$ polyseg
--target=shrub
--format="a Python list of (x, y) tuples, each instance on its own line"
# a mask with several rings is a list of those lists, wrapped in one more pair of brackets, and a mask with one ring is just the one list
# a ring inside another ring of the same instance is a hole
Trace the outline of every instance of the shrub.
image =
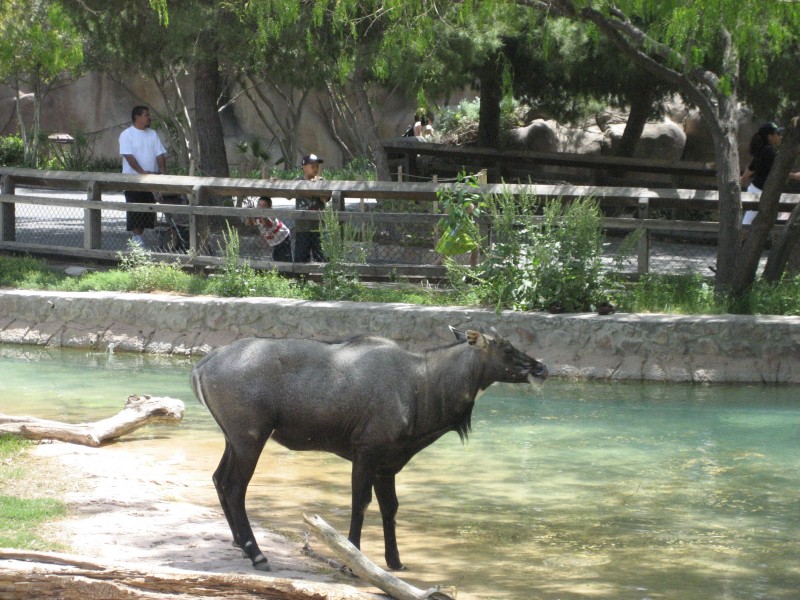
[(0, 136), (0, 166), (22, 166), (24, 163), (24, 145), (22, 139), (18, 136)]
[(800, 315), (800, 275), (785, 276), (778, 282), (769, 282), (760, 279), (755, 283), (748, 296), (748, 301), (744, 311), (734, 311), (748, 313), (790, 315)]
[(458, 266), (452, 261), (447, 261), (451, 280), (456, 286), (468, 281), (476, 283), (476, 293), (483, 303), (494, 305), (497, 309), (532, 310), (548, 309), (556, 312), (569, 312), (591, 310), (602, 297), (604, 280), (601, 270), (602, 244), (602, 218), (596, 201), (590, 198), (580, 199), (563, 206), (560, 200), (548, 201), (541, 209), (535, 197), (523, 196), (516, 200), (511, 195), (499, 195), (489, 201), (496, 239), (488, 250), (483, 262), (474, 269)]
[(151, 253), (129, 240), (127, 253), (118, 253), (121, 272), (111, 272), (83, 278), (73, 286), (76, 291), (87, 291), (91, 289), (98, 289), (142, 292), (165, 291), (174, 291), (188, 293), (200, 291), (191, 275), (183, 271), (181, 265), (177, 260), (173, 263), (157, 263), (153, 261)]
[(441, 235), (435, 249), (440, 254), (447, 256), (461, 254), (473, 250), (479, 246), (482, 240), (476, 219), (480, 218), (486, 205), (481, 196), (474, 191), (478, 186), (478, 182), (475, 176), (468, 176), (462, 172), (458, 177), (458, 181), (461, 185), (455, 188), (442, 189), (437, 194), (438, 200), (447, 216), (439, 226)]
[(361, 288), (357, 271), (353, 265), (366, 263), (368, 245), (372, 242), (374, 234), (374, 227), (369, 226), (357, 228), (347, 222), (340, 223), (334, 211), (327, 209), (322, 214), (321, 228), (323, 252), (327, 260), (323, 270), (323, 279), (320, 291), (323, 299), (330, 300), (339, 300), (354, 299), (358, 297)]
[(254, 283), (256, 273), (247, 259), (240, 259), (240, 242), (237, 230), (226, 222), (227, 233), (223, 233), (224, 249), (223, 273), (214, 286), (216, 294), (226, 297), (245, 297), (253, 295)]
[[(464, 99), (455, 107), (450, 106), (442, 108), (435, 124), (438, 138), (442, 143), (456, 145), (477, 144), (480, 104), (480, 97), (471, 99)], [(525, 105), (510, 97), (504, 97), (501, 103), (500, 128), (501, 144), (507, 144), (511, 129), (523, 124), (530, 107)]]

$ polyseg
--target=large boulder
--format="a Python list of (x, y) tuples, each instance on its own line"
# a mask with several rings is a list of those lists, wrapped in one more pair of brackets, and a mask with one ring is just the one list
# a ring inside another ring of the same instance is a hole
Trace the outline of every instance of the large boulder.
[[(649, 158), (665, 160), (680, 160), (683, 156), (687, 137), (682, 127), (668, 118), (661, 122), (646, 124), (641, 137), (636, 146), (634, 157), (639, 158)], [(606, 130), (605, 135), (609, 144), (612, 149), (618, 145), (625, 128), (625, 124), (613, 124)]]
[(560, 148), (559, 140), (557, 130), (558, 126), (557, 122), (553, 120), (549, 121), (542, 119), (538, 119), (526, 126), (512, 129), (510, 133), (510, 141), (512, 146), (516, 148), (540, 152), (558, 152)]

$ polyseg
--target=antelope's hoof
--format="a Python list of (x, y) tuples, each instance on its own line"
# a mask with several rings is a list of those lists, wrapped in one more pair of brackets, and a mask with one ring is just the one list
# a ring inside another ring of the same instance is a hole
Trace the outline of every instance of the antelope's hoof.
[(265, 572), (271, 571), (271, 567), (269, 565), (268, 560), (264, 555), (260, 555), (253, 560), (253, 565), (254, 569)]

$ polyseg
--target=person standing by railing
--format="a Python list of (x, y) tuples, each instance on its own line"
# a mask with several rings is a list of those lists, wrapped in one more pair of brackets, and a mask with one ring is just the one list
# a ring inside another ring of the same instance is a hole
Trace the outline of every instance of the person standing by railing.
[[(295, 224), (295, 235), (294, 262), (301, 263), (308, 262), (312, 259), (317, 262), (326, 262), (323, 251), (320, 231), (321, 221), (298, 218)], [(322, 179), (320, 172), (320, 164), (324, 161), (315, 154), (310, 154), (303, 157), (301, 163), (303, 174), (298, 180), (311, 181), (317, 181)], [(327, 196), (311, 195), (307, 193), (304, 195), (298, 195), (295, 200), (297, 210), (308, 210), (321, 211), (325, 209), (325, 203), (331, 199)]]
[[(149, 107), (139, 105), (132, 108), (132, 125), (123, 131), (119, 138), (120, 155), (122, 156), (122, 174), (164, 174), (166, 170), (166, 151), (156, 132), (150, 128), (151, 124)], [(155, 227), (156, 213), (126, 212), (126, 230), (131, 232), (133, 243), (141, 247), (145, 246), (143, 237), (144, 229)], [(156, 203), (152, 193), (147, 191), (126, 191), (124, 193), (127, 203)]]
[[(742, 175), (740, 182), (747, 192), (756, 193), (761, 193), (777, 154), (777, 148), (781, 143), (785, 129), (772, 122), (762, 124), (750, 141), (750, 150), (753, 160)], [(744, 215), (742, 223), (746, 225), (751, 223), (758, 211), (748, 210)], [(800, 181), (800, 172), (793, 172), (788, 175), (788, 180)], [(780, 213), (778, 217), (780, 221), (788, 218), (788, 213)]]

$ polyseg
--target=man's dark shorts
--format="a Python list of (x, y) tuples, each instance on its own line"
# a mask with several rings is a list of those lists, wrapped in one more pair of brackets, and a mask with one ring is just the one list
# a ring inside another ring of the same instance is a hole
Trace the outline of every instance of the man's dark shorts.
[[(126, 212), (126, 231), (150, 229), (155, 228), (156, 219), (156, 213)], [(142, 203), (155, 204), (155, 198), (151, 192), (143, 191), (124, 191), (126, 202), (131, 203)]]

